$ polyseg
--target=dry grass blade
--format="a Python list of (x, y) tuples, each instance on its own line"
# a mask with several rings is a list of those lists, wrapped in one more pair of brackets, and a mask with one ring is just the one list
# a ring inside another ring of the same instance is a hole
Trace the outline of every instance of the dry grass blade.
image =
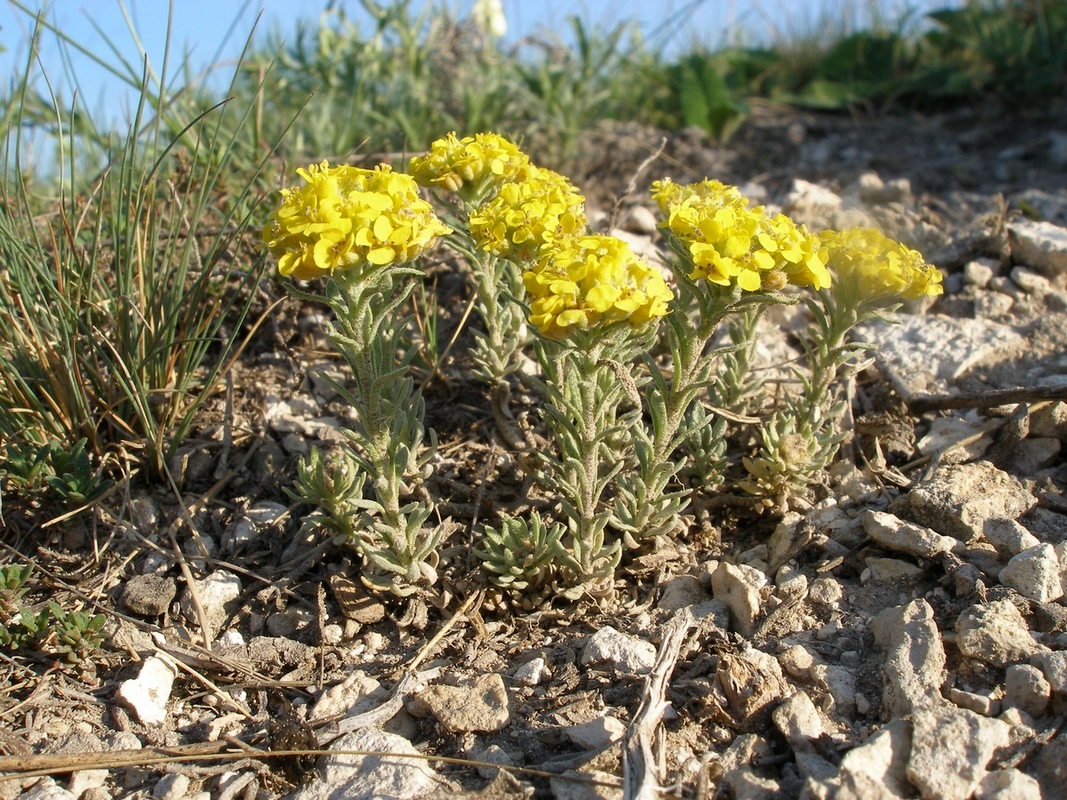
[(148, 766), (201, 760), (207, 758), (246, 758), (248, 754), (246, 750), (230, 753), (222, 752), (232, 746), (226, 741), (216, 741), (166, 748), (147, 747), (139, 750), (116, 750), (104, 753), (99, 752), (60, 754), (42, 754), (10, 756), (0, 756), (0, 781), (68, 772), (83, 769), (113, 769), (132, 766)]
[(619, 789), (619, 783), (578, 774), (560, 774), (547, 770), (509, 766), (474, 760), (429, 754), (339, 749), (335, 750), (285, 750), (267, 751), (256, 749), (239, 740), (201, 743), (171, 747), (147, 747), (137, 750), (115, 750), (104, 753), (45, 754), (22, 756), (0, 756), (0, 782), (70, 772), (83, 769), (115, 769), (127, 767), (146, 767), (211, 760), (224, 761), (286, 758), (296, 756), (351, 756), (402, 761), (431, 761), (470, 768), (500, 770), (511, 774), (547, 778), (585, 785)]
[(444, 350), (436, 360), (430, 369), (429, 373), (419, 386), (418, 391), (423, 392), (432, 380), (440, 371), (441, 366), (446, 362), (451, 352), (453, 347), (462, 333), (476, 302), (476, 296), (472, 296), (463, 313), (454, 333)]

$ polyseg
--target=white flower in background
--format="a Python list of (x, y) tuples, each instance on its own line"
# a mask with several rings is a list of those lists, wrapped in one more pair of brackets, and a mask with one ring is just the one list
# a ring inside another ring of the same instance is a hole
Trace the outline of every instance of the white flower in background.
[(490, 38), (499, 39), (505, 35), (507, 30), (507, 24), (501, 0), (476, 0), (470, 15), (482, 35)]

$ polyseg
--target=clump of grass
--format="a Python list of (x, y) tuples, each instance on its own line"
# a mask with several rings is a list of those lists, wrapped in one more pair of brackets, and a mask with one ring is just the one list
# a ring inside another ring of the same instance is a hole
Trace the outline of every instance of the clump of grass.
[(235, 90), (242, 103), (255, 94), (257, 123), (268, 137), (278, 132), (278, 120), (290, 118), (292, 109), (308, 104), (283, 144), (286, 159), (299, 161), (326, 156), (342, 160), (363, 147), (378, 155), (423, 151), (443, 131), (454, 130), (463, 135), (493, 129), (523, 141), (547, 163), (556, 166), (574, 162), (580, 135), (607, 118), (637, 118), (654, 113), (653, 98), (663, 92), (634, 93), (634, 81), (662, 83), (656, 76), (658, 56), (644, 46), (633, 23), (622, 22), (610, 28), (591, 27), (575, 16), (568, 19), (571, 43), (553, 33), (533, 36), (506, 47), (481, 31), (477, 20), (462, 17), (447, 7), (429, 4), (417, 14), (408, 0), (381, 5), (371, 0), (359, 2), (370, 24), (362, 24), (340, 8), (330, 8), (315, 21), (299, 20), (291, 31), (274, 30), (251, 52)]
[(934, 26), (917, 44), (918, 59), (914, 71), (904, 79), (902, 89), (921, 98), (969, 100), (990, 95), (1007, 107), (1013, 108), (1063, 95), (1067, 88), (1067, 5), (1045, 0), (972, 0), (961, 7), (939, 10), (929, 15)]
[[(54, 181), (54, 195), (45, 201), (31, 190), (31, 173), (24, 169), (23, 132), (34, 122), (22, 113), (31, 106), (34, 58), (41, 31), (38, 25), (25, 70), (17, 86), (3, 157), (8, 170), (0, 184), (0, 255), (6, 267), (0, 279), (0, 439), (25, 453), (41, 447), (70, 449), (77, 443), (99, 465), (121, 450), (159, 474), (190, 431), (199, 410), (239, 351), (241, 332), (263, 273), (264, 259), (242, 243), (256, 208), (256, 184), (265, 159), (250, 163), (242, 136), (250, 114), (223, 102), (202, 112), (193, 98), (179, 104), (168, 94), (165, 69), (156, 85), (146, 69), (139, 86), (139, 100), (128, 133), (122, 138), (101, 134), (81, 107), (52, 100), (54, 162), (44, 176)], [(88, 180), (81, 175), (88, 140), (105, 143), (102, 171)], [(92, 130), (92, 137), (74, 136), (77, 130)]]

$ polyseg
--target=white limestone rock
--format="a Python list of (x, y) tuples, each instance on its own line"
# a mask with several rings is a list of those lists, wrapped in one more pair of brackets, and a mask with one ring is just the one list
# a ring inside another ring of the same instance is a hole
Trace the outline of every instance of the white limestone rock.
[(955, 624), (958, 648), (965, 657), (975, 659), (999, 668), (1005, 668), (1012, 664), (1024, 662), (1048, 649), (1034, 640), (1022, 615), (1010, 600), (1003, 599), (984, 604), (976, 604), (965, 610), (959, 615)]
[(171, 667), (161, 658), (153, 656), (145, 660), (136, 678), (122, 682), (117, 691), (117, 699), (130, 708), (141, 723), (147, 725), (161, 725), (167, 718), (167, 705), (173, 686), (175, 674)]
[[(984, 424), (978, 418), (952, 416), (935, 418), (928, 431), (916, 444), (916, 449), (924, 456), (938, 455), (940, 464), (960, 463), (981, 458), (993, 443), (993, 437), (987, 434), (980, 435)], [(957, 442), (968, 442), (957, 447)]]
[(890, 512), (931, 528), (937, 532), (966, 542), (982, 536), (986, 522), (991, 519), (1016, 519), (1035, 505), (1037, 501), (1020, 481), (987, 462), (941, 466), (927, 479), (919, 483), (906, 494), (894, 501), (889, 508)]
[(873, 322), (857, 326), (855, 336), (878, 347), (876, 358), (880, 368), (904, 396), (916, 393), (944, 393), (960, 377), (976, 367), (1002, 359), (1006, 352), (1025, 348), (1025, 339), (1011, 327), (984, 319), (971, 319), (930, 314), (921, 316), (901, 315), (899, 323)]
[(863, 527), (869, 537), (883, 548), (917, 557), (931, 560), (944, 553), (951, 551), (957, 542), (954, 538), (941, 535), (928, 528), (907, 522), (892, 514), (868, 509), (863, 516)]
[(899, 719), (894, 719), (874, 734), (865, 742), (844, 755), (841, 762), (841, 771), (845, 773), (863, 774), (872, 778), (878, 783), (886, 786), (896, 794), (903, 796), (910, 793), (906, 777), (907, 759), (912, 747), (912, 729), (911, 724)]
[(1045, 678), (1050, 683), (1050, 691), (1056, 695), (1067, 695), (1067, 651), (1042, 652), (1033, 656), (1030, 661), (1031, 664), (1040, 668)]
[(581, 663), (585, 665), (602, 664), (609, 664), (620, 673), (630, 675), (640, 675), (647, 674), (655, 663), (656, 649), (652, 644), (635, 636), (622, 633), (610, 626), (604, 626), (587, 640), (581, 656)]
[(1043, 221), (1033, 221), (1026, 219), (1016, 219), (1008, 225), (1009, 242), (1012, 250), (1013, 260), (1049, 275), (1054, 275), (1067, 271), (1067, 228)]
[(470, 680), (463, 680), (456, 685), (434, 684), (418, 694), (412, 702), (422, 705), (434, 716), (445, 730), (452, 733), (483, 732), (494, 732), (505, 728), (510, 720), (508, 695), (502, 677), (496, 673), (489, 673)]
[(1051, 695), (1051, 685), (1039, 668), (1028, 664), (1016, 664), (1008, 667), (1005, 674), (1004, 691), (1004, 706), (1018, 709), (1036, 719), (1044, 715), (1048, 707)]
[(1012, 557), (998, 576), (1002, 584), (1016, 590), (1025, 597), (1040, 603), (1046, 603), (1059, 599), (1064, 593), (1060, 578), (1060, 565), (1053, 545), (1046, 543), (1025, 550)]
[(907, 768), (908, 780), (919, 790), (922, 797), (943, 800), (969, 800), (987, 773), (986, 767), (997, 748), (1008, 744), (1008, 726), (999, 720), (986, 718), (969, 711), (947, 706), (920, 709), (913, 718), (912, 745)]
[(599, 750), (623, 738), (627, 729), (627, 725), (616, 717), (609, 715), (604, 715), (593, 720), (564, 728), (562, 732), (572, 743), (588, 751)]
[(714, 598), (724, 603), (729, 610), (732, 623), (737, 632), (747, 638), (754, 634), (757, 620), (761, 611), (761, 599), (759, 590), (766, 581), (765, 577), (754, 569), (722, 562), (712, 574), (711, 579)]
[(811, 742), (824, 734), (823, 720), (818, 710), (806, 692), (800, 691), (783, 701), (772, 713), (773, 722), (795, 751), (810, 751), (814, 748)]
[[(208, 575), (205, 579), (196, 581), (197, 594), (205, 615), (207, 625), (211, 628), (206, 634), (213, 639), (228, 618), (234, 603), (241, 597), (242, 585), (239, 576), (226, 570), (216, 570)], [(194, 625), (200, 622), (194, 606), (192, 593), (187, 586), (181, 598), (182, 611), (187, 620)]]
[(1041, 541), (1020, 523), (1013, 519), (994, 518), (986, 520), (983, 526), (983, 535), (986, 541), (993, 545), (999, 553), (1011, 557), (1031, 548), (1039, 546)]
[[(319, 762), (319, 779), (289, 795), (291, 800), (339, 800), (343, 798), (363, 800), (387, 797), (396, 800), (416, 800), (427, 795), (436, 787), (438, 779), (434, 771), (416, 748), (404, 737), (373, 728), (365, 728), (337, 738), (331, 745), (331, 750), (389, 754), (394, 755), (326, 755)], [(416, 757), (412, 758), (394, 757), (405, 755)]]
[(905, 606), (887, 609), (876, 616), (872, 623), (876, 643), (888, 653), (884, 667), (883, 712), (890, 717), (904, 717), (923, 707), (944, 703), (939, 690), (945, 678), (946, 655), (934, 617), (933, 608), (922, 598)]
[(1016, 769), (1007, 769), (989, 772), (980, 782), (978, 787), (973, 796), (973, 800), (1042, 800), (1042, 794), (1040, 785), (1036, 779)]

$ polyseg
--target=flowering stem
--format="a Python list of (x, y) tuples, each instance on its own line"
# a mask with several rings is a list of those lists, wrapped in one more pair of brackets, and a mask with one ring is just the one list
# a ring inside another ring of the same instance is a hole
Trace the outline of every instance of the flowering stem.
[[(668, 459), (679, 442), (671, 443), (694, 399), (714, 380), (714, 368), (721, 356), (751, 347), (756, 324), (768, 305), (785, 300), (782, 296), (774, 294), (744, 294), (736, 285), (724, 288), (696, 282), (689, 275), (693, 263), (683, 254), (682, 262), (675, 264), (675, 275), (679, 292), (679, 309), (669, 316), (670, 325), (668, 329), (674, 373), (666, 403), (669, 435), (657, 443), (656, 458)], [(725, 319), (733, 313), (741, 316), (741, 329), (732, 346), (708, 351), (707, 346)], [(716, 399), (731, 408), (739, 398), (732, 395), (742, 387), (730, 384)], [(674, 242), (676, 253), (685, 254), (685, 249)], [(736, 383), (740, 375), (730, 374), (727, 379)], [(682, 308), (694, 307), (694, 313), (683, 313)]]
[[(729, 314), (739, 310), (756, 318), (768, 301), (765, 296), (742, 296), (737, 288), (721, 290), (701, 286), (689, 278), (687, 272), (679, 269), (676, 273), (680, 296), (678, 306), (668, 317), (667, 337), (671, 351), (673, 375), (668, 383), (655, 363), (648, 361), (652, 381), (646, 396), (652, 424), (650, 432), (639, 424), (634, 437), (638, 470), (620, 477), (613, 524), (628, 534), (627, 544), (633, 548), (639, 540), (669, 533), (677, 524), (678, 515), (688, 506), (691, 489), (683, 487), (668, 492), (671, 481), (686, 464), (686, 459), (674, 456), (685, 441), (694, 441), (708, 430), (718, 439), (725, 430), (725, 425), (716, 425), (716, 415), (703, 413), (686, 422), (694, 402), (715, 381), (715, 370), (721, 356), (731, 348), (708, 351), (708, 345), (722, 321)], [(711, 447), (695, 456), (713, 463), (721, 447), (714, 441)]]
[(724, 364), (715, 382), (714, 391), (716, 402), (723, 407), (739, 413), (746, 411), (746, 398), (762, 385), (762, 381), (751, 379), (750, 373), (757, 337), (758, 324), (767, 306), (761, 305), (748, 308), (740, 312), (737, 319), (730, 322), (728, 328), (729, 335), (735, 349), (725, 355)]
[(499, 432), (511, 446), (520, 449), (525, 446), (522, 436), (510, 421), (512, 417), (509, 407), (511, 394), (508, 377), (519, 366), (519, 355), (525, 342), (525, 318), (516, 298), (522, 295), (522, 281), (519, 266), (508, 260), (496, 257), (477, 246), (457, 223), (456, 229), (447, 242), (452, 249), (464, 256), (472, 270), (477, 309), (485, 327), (485, 334), (477, 330), (473, 332), (475, 344), (469, 353), (475, 365), (474, 376), (489, 384), (494, 421)]
[(813, 310), (818, 334), (809, 338), (805, 345), (810, 360), (811, 376), (806, 382), (802, 408), (798, 409), (807, 420), (810, 430), (814, 430), (817, 417), (824, 416), (832, 404), (830, 393), (842, 366), (858, 353), (866, 350), (868, 346), (861, 344), (847, 345), (845, 340), (850, 330), (871, 316), (861, 304), (841, 303), (826, 289), (817, 294), (821, 304), (809, 300), (808, 305)]
[(524, 321), (521, 309), (514, 300), (522, 291), (521, 275), (517, 264), (477, 251), (472, 263), (475, 276), (475, 286), (478, 297), (479, 310), (486, 328), (486, 333), (483, 337), (478, 331), (475, 335), (476, 345), (472, 355), (476, 363), (476, 376), (491, 383), (503, 381), (518, 367), (518, 354), (523, 344), (522, 330)]
[(418, 271), (400, 267), (346, 271), (333, 276), (328, 287), (327, 301), (336, 314), (336, 326), (330, 338), (351, 369), (355, 390), (334, 386), (356, 411), (357, 421), (346, 433), (373, 488), (378, 513), (362, 533), (360, 546), (368, 560), (386, 573), (400, 574), (407, 583), (415, 583), (433, 573), (422, 566), (436, 544), (436, 534), (419, 530), (433, 509), (427, 501), (401, 502), (414, 494), (413, 484), (426, 476), (421, 473), (433, 449), (432, 434), (429, 452), (424, 453), (424, 402), (405, 369), (414, 355), (414, 345), (395, 360), (401, 345), (402, 326), (396, 323), (397, 311), (410, 295), (412, 284), (396, 288), (401, 279)]
[(542, 343), (537, 350), (547, 378), (545, 420), (553, 431), (560, 450), (559, 457), (549, 454), (543, 456), (546, 469), (538, 477), (558, 494), (569, 522), (569, 552), (561, 546), (560, 559), (575, 575), (578, 583), (602, 584), (609, 580), (621, 557), (621, 542), (605, 545), (605, 529), (611, 513), (602, 509), (602, 496), (623, 467), (632, 461), (631, 434), (641, 409), (635, 407), (620, 415), (619, 410), (635, 383), (620, 378), (619, 370), (626, 370), (638, 351), (647, 349), (647, 335), (633, 333), (626, 324), (595, 336), (579, 336), (562, 344)]
[(806, 376), (796, 371), (803, 387), (800, 397), (787, 401), (761, 429), (761, 447), (756, 458), (743, 460), (751, 477), (740, 485), (747, 490), (763, 497), (763, 503), (784, 512), (792, 500), (800, 495), (832, 461), (846, 435), (845, 431), (836, 429), (835, 424), (844, 407), (836, 402), (833, 389), (840, 370), (853, 356), (866, 350), (868, 346), (863, 344), (849, 344), (845, 341), (848, 333), (857, 323), (870, 318), (870, 310), (859, 303), (844, 302), (825, 288), (806, 301), (815, 321), (814, 331), (802, 341), (808, 356), (810, 375)]

